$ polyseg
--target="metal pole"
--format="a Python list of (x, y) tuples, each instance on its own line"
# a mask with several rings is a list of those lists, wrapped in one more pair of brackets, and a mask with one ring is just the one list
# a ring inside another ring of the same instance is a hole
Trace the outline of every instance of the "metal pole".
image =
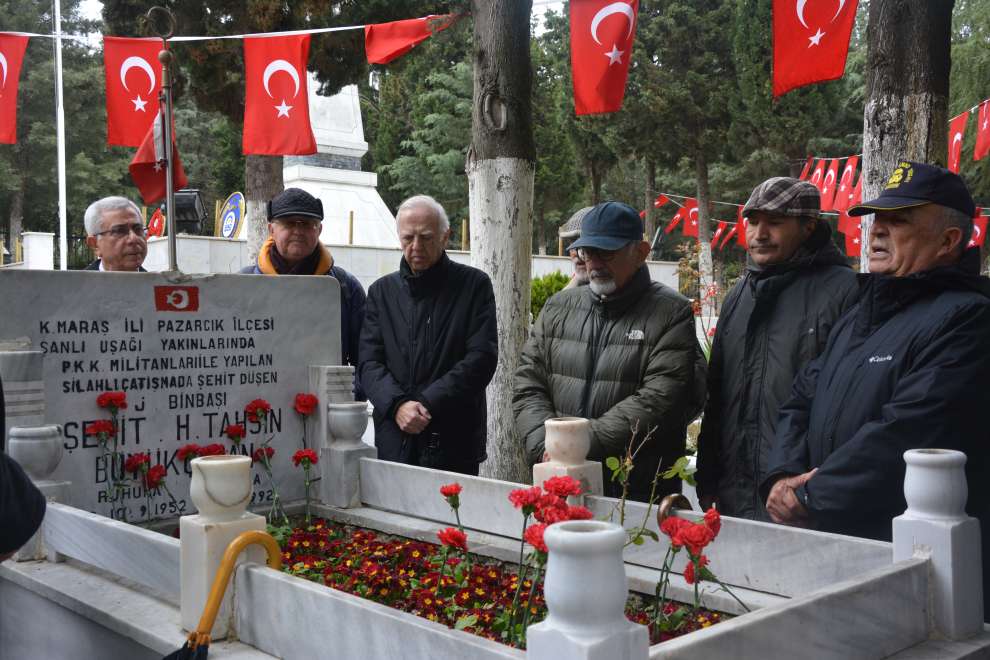
[(177, 248), (175, 222), (176, 211), (173, 185), (173, 149), (172, 120), (171, 72), (172, 54), (165, 48), (157, 54), (162, 66), (162, 83), (160, 95), (163, 140), (164, 144), (163, 155), (165, 165), (166, 183), (166, 195), (169, 271), (177, 271)]
[(60, 0), (54, 0), (53, 6), (55, 53), (56, 118), (57, 140), (58, 207), (59, 221), (59, 266), (61, 270), (67, 270), (68, 245), (66, 208), (67, 204), (65, 156), (65, 135), (62, 76), (62, 54), (61, 33)]

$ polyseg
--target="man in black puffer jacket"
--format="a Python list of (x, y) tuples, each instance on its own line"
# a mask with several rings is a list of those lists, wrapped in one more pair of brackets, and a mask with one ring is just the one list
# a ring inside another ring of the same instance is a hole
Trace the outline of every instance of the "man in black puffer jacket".
[(788, 399), (794, 377), (803, 365), (822, 353), (834, 322), (853, 304), (858, 294), (856, 275), (832, 241), (829, 223), (820, 219), (820, 193), (811, 183), (788, 177), (774, 177), (757, 186), (742, 211), (747, 220), (745, 231), (749, 250), (747, 271), (724, 300), (713, 344), (708, 379), (708, 399), (699, 440), (697, 483), (699, 497), (704, 510), (715, 503), (724, 515), (769, 521), (759, 489), (760, 475), (766, 473), (780, 406)]
[(773, 521), (889, 541), (892, 519), (905, 511), (903, 451), (918, 448), (959, 449), (967, 454), (968, 513), (982, 521), (984, 595), (990, 594), (987, 527), (990, 522), (990, 445), (985, 416), (990, 407), (990, 281), (979, 275), (979, 250), (966, 248), (973, 228), (974, 203), (960, 177), (943, 168), (903, 161), (898, 165), (879, 198), (850, 209), (853, 216), (876, 212), (870, 236), (870, 275), (861, 275), (861, 299), (834, 327), (825, 352), (798, 375), (789, 401), (783, 406), (768, 474), (761, 485)]
[(369, 289), (361, 338), (359, 375), (365, 392), (374, 406), (375, 442), (380, 459), (476, 475), (486, 455), (487, 417), (485, 389), (494, 374), (498, 353), (494, 294), (490, 278), (480, 270), (451, 261), (444, 251), (451, 231), (444, 209), (428, 195), (407, 199), (397, 210), (397, 223), (403, 254), (399, 271), (378, 279)]

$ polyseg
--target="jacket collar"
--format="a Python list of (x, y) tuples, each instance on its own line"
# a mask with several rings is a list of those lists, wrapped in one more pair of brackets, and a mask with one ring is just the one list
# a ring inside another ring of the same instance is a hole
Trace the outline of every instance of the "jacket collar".
[(258, 256), (258, 267), (261, 273), (268, 275), (287, 274), (312, 275), (328, 273), (333, 266), (333, 259), (329, 249), (319, 242), (312, 256), (306, 259), (314, 262), (314, 266), (306, 272), (288, 272), (284, 269), (279, 269), (276, 264), (280, 261), (273, 238), (269, 236), (260, 248)]
[(590, 285), (585, 287), (586, 293), (592, 300), (594, 305), (601, 308), (610, 313), (620, 313), (638, 301), (652, 283), (648, 267), (644, 264), (635, 272), (623, 289), (610, 296), (600, 296), (594, 293)]
[(409, 287), (414, 296), (437, 288), (446, 278), (450, 263), (451, 262), (445, 250), (437, 263), (425, 271), (415, 274), (403, 255), (399, 269), (400, 275)]

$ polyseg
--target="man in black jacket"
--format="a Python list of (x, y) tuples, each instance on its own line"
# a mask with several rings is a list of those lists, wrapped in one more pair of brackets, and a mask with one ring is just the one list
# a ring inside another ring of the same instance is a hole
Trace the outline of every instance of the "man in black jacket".
[(787, 400), (796, 372), (823, 351), (832, 326), (859, 294), (855, 274), (832, 241), (830, 225), (820, 218), (820, 193), (811, 183), (788, 177), (774, 177), (757, 186), (742, 211), (747, 219), (748, 270), (724, 300), (713, 343), (708, 378), (708, 399), (699, 440), (697, 486), (703, 509), (716, 503), (722, 514), (769, 521), (759, 489), (760, 476), (766, 473), (780, 406)]
[[(0, 450), (0, 562), (9, 558), (30, 539), (40, 526), (46, 509), (46, 502), (44, 497), (18, 464)], [(0, 433), (5, 427), (4, 398), (2, 384), (0, 380)]]
[(361, 338), (359, 374), (364, 390), (374, 407), (375, 442), (380, 459), (476, 475), (486, 455), (487, 421), (485, 390), (494, 373), (497, 360), (497, 336), (495, 302), (491, 280), (480, 270), (451, 261), (444, 251), (450, 235), (449, 221), (442, 207), (430, 196), (411, 197), (399, 206), (396, 222), (403, 253), (399, 271), (375, 281), (369, 289)]
[(903, 161), (894, 171), (879, 198), (849, 209), (853, 216), (876, 212), (869, 243), (870, 275), (860, 276), (861, 300), (835, 325), (824, 353), (797, 376), (790, 400), (783, 406), (768, 474), (762, 485), (769, 514), (775, 522), (885, 540), (891, 539), (891, 520), (905, 511), (903, 451), (916, 448), (947, 448), (966, 452), (969, 489), (968, 512), (982, 521), (985, 595), (990, 593), (988, 557), (990, 435), (984, 418), (990, 407), (990, 281), (979, 275), (979, 250), (967, 248), (973, 226), (974, 203), (961, 178), (943, 168)]

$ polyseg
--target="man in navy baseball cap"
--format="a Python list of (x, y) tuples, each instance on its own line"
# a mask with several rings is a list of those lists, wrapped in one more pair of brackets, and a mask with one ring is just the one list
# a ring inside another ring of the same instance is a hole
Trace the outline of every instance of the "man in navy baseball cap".
[(620, 291), (645, 263), (650, 247), (644, 239), (644, 226), (638, 212), (630, 206), (619, 202), (607, 201), (594, 206), (583, 218), (580, 238), (570, 245), (570, 250), (576, 250), (579, 257), (587, 266), (591, 291), (600, 296), (611, 296)]

